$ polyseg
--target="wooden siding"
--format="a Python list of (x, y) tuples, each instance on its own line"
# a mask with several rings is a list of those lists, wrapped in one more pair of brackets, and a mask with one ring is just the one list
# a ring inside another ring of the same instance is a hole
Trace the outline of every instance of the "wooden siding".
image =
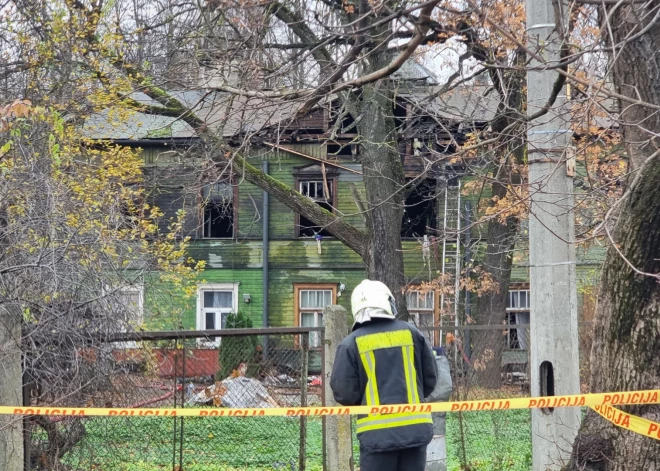
[[(350, 311), (350, 292), (365, 276), (364, 264), (358, 255), (333, 238), (324, 238), (321, 243), (322, 253), (318, 255), (316, 241), (310, 238), (295, 238), (295, 214), (275, 198), (270, 198), (270, 252), (269, 321), (271, 326), (290, 326), (295, 324), (294, 284), (303, 283), (346, 284), (347, 288), (336, 301)], [(252, 318), (255, 327), (261, 326), (263, 298), (262, 287), (263, 273), (262, 222), (261, 215), (263, 199), (262, 190), (242, 180), (237, 187), (238, 229), (233, 239), (198, 239), (191, 243), (190, 254), (193, 259), (206, 261), (207, 267), (199, 282), (240, 282), (238, 303), (240, 311)], [(168, 286), (161, 285), (145, 294), (146, 318), (151, 311), (154, 315), (148, 323), (151, 328), (179, 328), (179, 320), (186, 329), (196, 328), (196, 300), (175, 296)], [(145, 171), (154, 186), (154, 200), (166, 214), (163, 220), (168, 221), (184, 203), (189, 212), (186, 228), (193, 235), (197, 226), (196, 198), (185, 192), (185, 181), (180, 181), (185, 171), (160, 168)], [(409, 283), (418, 283), (437, 276), (442, 267), (442, 248), (440, 239), (436, 250), (432, 247), (429, 262), (424, 261), (421, 240), (403, 240), (405, 275)], [(364, 230), (364, 223), (354, 201), (353, 188), (363, 192), (362, 176), (340, 169), (337, 179), (337, 214), (356, 227)], [(311, 164), (311, 160), (283, 151), (257, 150), (249, 157), (255, 166), (265, 157), (270, 163), (270, 175), (286, 184), (293, 185), (295, 168)], [(593, 282), (594, 274), (605, 256), (605, 247), (593, 246), (578, 250), (578, 279), (582, 282)], [(526, 282), (530, 278), (524, 242), (519, 246), (511, 282)], [(325, 150), (321, 146), (309, 144), (291, 145), (298, 151), (321, 158)], [(145, 160), (151, 163), (161, 161), (161, 154), (152, 149), (144, 152)], [(473, 210), (477, 208), (478, 195), (461, 195), (463, 208), (466, 201), (472, 201)], [(486, 225), (472, 229), (473, 240), (486, 235)], [(473, 258), (478, 261), (485, 242), (482, 237), (482, 242), (475, 250)], [(342, 165), (360, 171), (360, 164), (345, 161)], [(440, 218), (444, 210), (444, 198), (440, 197), (437, 202)], [(251, 304), (243, 303), (243, 294), (251, 294)], [(455, 245), (449, 242), (446, 249), (454, 255)], [(490, 196), (487, 191), (480, 195), (485, 198)], [(465, 182), (476, 177), (466, 177)]]

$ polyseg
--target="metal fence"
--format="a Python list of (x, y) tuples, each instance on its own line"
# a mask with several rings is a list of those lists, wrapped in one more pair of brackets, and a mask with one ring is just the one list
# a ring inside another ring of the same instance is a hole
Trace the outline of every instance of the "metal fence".
[[(423, 329), (437, 344), (441, 341), (450, 364), (453, 390), (452, 401), (499, 399), (530, 396), (530, 345), (529, 324), (486, 326), (472, 325), (430, 329)], [(447, 467), (449, 471), (528, 471), (532, 469), (532, 447), (531, 412), (527, 410), (474, 411), (462, 411), (450, 413), (446, 417)]]
[[(210, 332), (181, 332), (137, 333), (113, 338), (114, 342), (93, 342), (90, 346), (78, 349), (77, 371), (70, 373), (85, 376), (84, 387), (63, 397), (48, 395), (48, 385), (26, 381), (25, 402), (34, 406), (183, 408), (188, 407), (274, 407), (324, 404), (323, 329), (305, 328), (282, 329), (234, 329)], [(73, 418), (32, 417), (26, 420), (28, 456), (27, 470), (107, 471), (318, 470), (324, 469), (322, 419), (310, 417), (124, 417)], [(450, 364), (453, 387), (452, 400), (496, 399), (529, 396), (529, 325), (509, 326), (455, 326), (424, 330), (436, 346), (441, 340)], [(458, 412), (447, 414), (447, 470), (490, 470), (525, 471), (531, 469), (531, 413), (525, 410), (481, 412)], [(359, 451), (354, 437), (355, 462), (359, 462)]]
[[(323, 350), (313, 345), (322, 345), (323, 329), (296, 328), (292, 329), (237, 329), (209, 332), (169, 332), (134, 334), (113, 337), (114, 342), (98, 342), (77, 351), (80, 358), (78, 374), (86, 375), (84, 388), (63, 398), (52, 399), (48, 392), (48, 385), (25, 381), (25, 401), (33, 406), (158, 408), (213, 407), (248, 408), (318, 405), (323, 404)], [(322, 432), (320, 420), (303, 417), (225, 417), (221, 418), (145, 417), (31, 417), (26, 420), (27, 470), (172, 471), (241, 470), (322, 470)]]

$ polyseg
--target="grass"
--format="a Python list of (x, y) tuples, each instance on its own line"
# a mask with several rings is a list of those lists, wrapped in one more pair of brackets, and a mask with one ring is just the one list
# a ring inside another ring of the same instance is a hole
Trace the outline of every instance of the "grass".
[[(299, 418), (265, 417), (246, 418), (224, 417), (220, 418), (186, 418), (184, 422), (184, 448), (176, 451), (176, 465), (180, 452), (183, 457), (183, 471), (239, 471), (298, 470)], [(84, 423), (87, 431), (84, 439), (65, 458), (65, 462), (76, 471), (163, 471), (172, 469), (174, 448), (175, 419), (150, 417), (116, 418), (92, 418)], [(530, 412), (523, 410), (463, 413), (462, 417), (465, 434), (465, 453), (467, 466), (461, 467), (463, 453), (460, 432), (461, 426), (458, 414), (448, 414), (447, 427), (448, 471), (529, 471), (531, 467), (531, 447)], [(322, 467), (322, 427), (320, 418), (308, 418), (307, 430), (306, 467), (308, 471), (320, 471)], [(180, 418), (176, 430), (177, 442), (180, 435)], [(358, 460), (357, 439), (355, 441), (356, 462)]]
[[(475, 412), (452, 413), (447, 415), (447, 433), (448, 471), (531, 471), (532, 463), (531, 432), (531, 412), (527, 410), (507, 410), (505, 411)], [(465, 439), (461, 440), (461, 424)], [(465, 465), (461, 467), (464, 457)]]

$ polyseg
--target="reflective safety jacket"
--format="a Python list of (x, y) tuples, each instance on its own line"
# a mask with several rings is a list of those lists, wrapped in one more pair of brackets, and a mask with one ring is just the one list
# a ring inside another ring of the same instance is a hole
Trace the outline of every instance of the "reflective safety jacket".
[[(422, 334), (412, 325), (406, 322), (384, 319), (374, 319), (363, 324), (357, 324), (353, 331), (338, 347), (330, 384), (336, 401), (344, 406), (363, 405), (420, 404), (435, 388), (437, 380), (437, 369), (432, 349)], [(431, 413), (394, 413), (386, 414), (358, 415), (357, 434), (363, 448), (369, 452), (383, 452), (426, 445), (431, 441), (433, 434)]]

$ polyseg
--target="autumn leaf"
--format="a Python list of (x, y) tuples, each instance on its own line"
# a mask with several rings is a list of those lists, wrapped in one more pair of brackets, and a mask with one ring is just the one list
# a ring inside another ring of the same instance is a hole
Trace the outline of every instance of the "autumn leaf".
[(14, 116), (18, 118), (23, 117), (27, 117), (29, 113), (31, 105), (32, 104), (30, 100), (15, 100), (10, 107), (11, 112)]

